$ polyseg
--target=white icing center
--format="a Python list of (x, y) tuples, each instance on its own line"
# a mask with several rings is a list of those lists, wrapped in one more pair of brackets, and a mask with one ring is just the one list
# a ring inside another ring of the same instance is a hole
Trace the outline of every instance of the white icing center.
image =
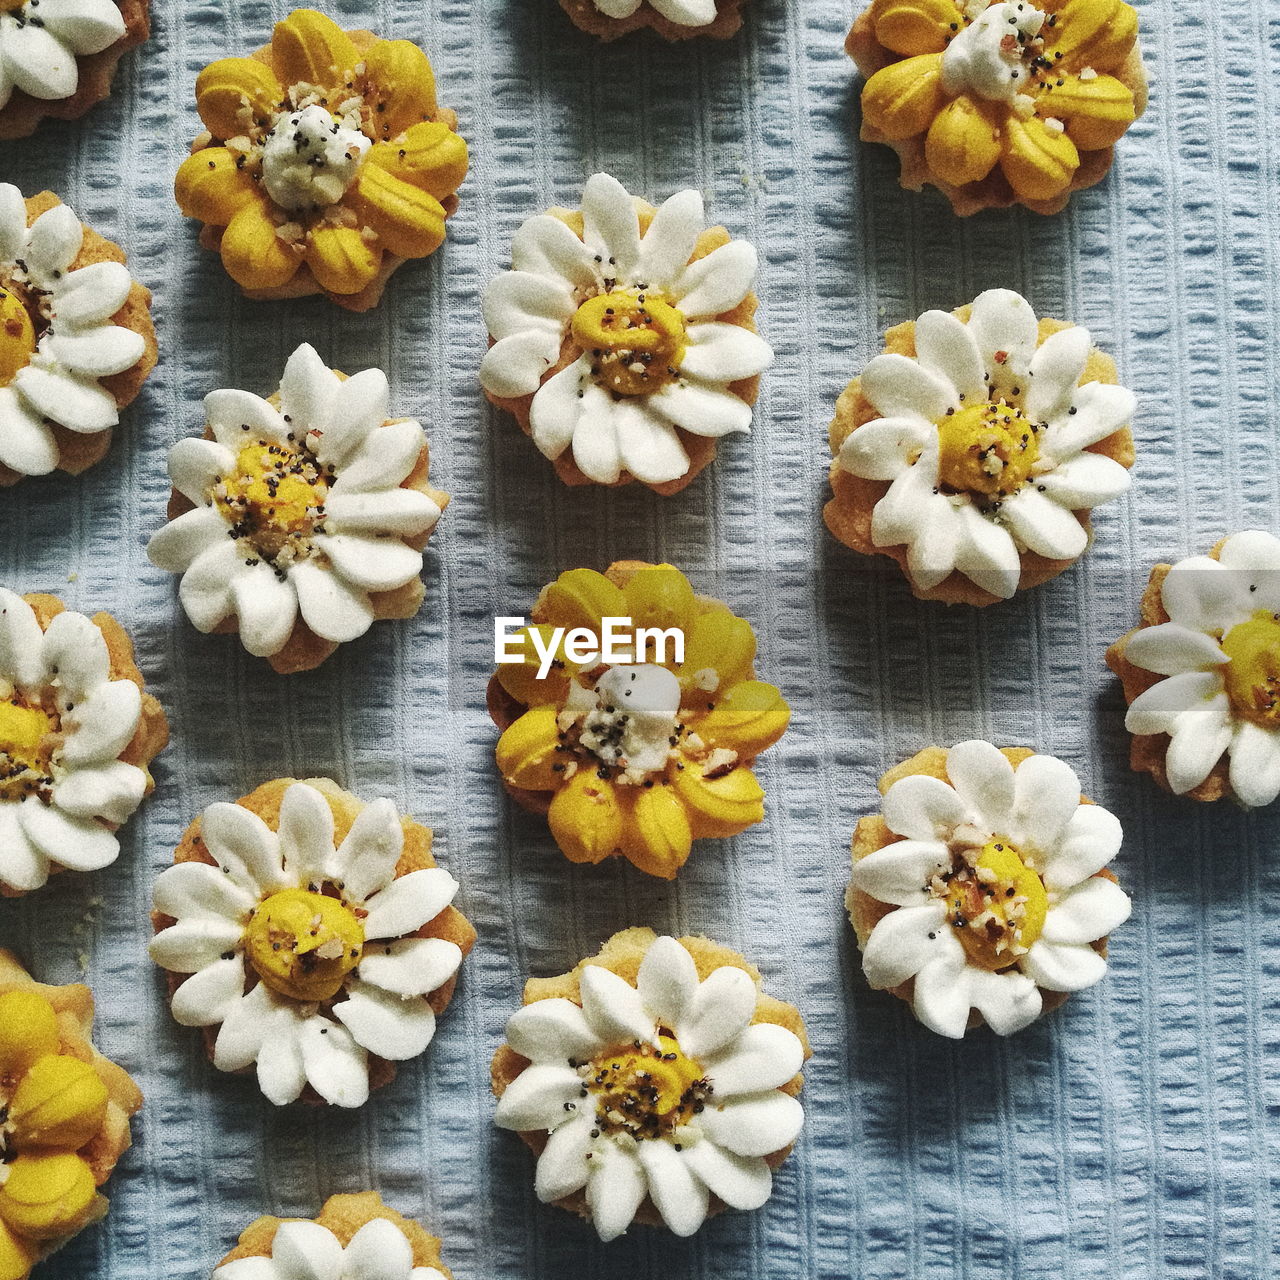
[(271, 199), (281, 208), (291, 211), (313, 211), (339, 202), (354, 181), (371, 143), (363, 133), (340, 122), (324, 106), (310, 105), (296, 112), (283, 114), (277, 118), (264, 146), (262, 166), (263, 183)]
[(947, 93), (954, 95), (969, 92), (988, 100), (1010, 103), (1022, 92), (1029, 77), (1029, 57), (1046, 15), (1027, 0), (1006, 0), (986, 9), (967, 27), (957, 34), (944, 52), (942, 66), (943, 85)]
[(624, 767), (631, 774), (654, 772), (665, 766), (677, 728), (681, 694), (679, 683), (673, 672), (659, 666), (646, 664), (613, 667), (602, 676), (595, 686), (596, 704), (586, 717), (580, 740), (581, 744), (605, 764)]

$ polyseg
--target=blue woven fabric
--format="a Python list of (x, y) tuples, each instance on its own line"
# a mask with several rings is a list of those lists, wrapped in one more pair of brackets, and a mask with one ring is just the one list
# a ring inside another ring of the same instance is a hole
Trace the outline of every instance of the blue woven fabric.
[[(53, 1280), (200, 1280), (259, 1212), (313, 1215), (327, 1193), (377, 1186), (394, 1206), (431, 1224), (459, 1280), (624, 1276), (640, 1280), (1040, 1280), (1254, 1280), (1280, 1272), (1274, 1209), (1280, 1165), (1280, 810), (1253, 815), (1171, 799), (1128, 770), (1121, 697), (1101, 661), (1106, 645), (1132, 623), (1150, 564), (1200, 551), (1237, 527), (1278, 527), (1277, 137), (1280, 13), (1272, 0), (1223, 5), (1140, 3), (1153, 97), (1108, 180), (1050, 220), (1010, 211), (959, 222), (936, 196), (900, 192), (892, 154), (856, 141), (857, 74), (842, 50), (851, 0), (749, 0), (745, 33), (727, 44), (597, 43), (573, 30), (553, 0), (330, 0), (335, 18), (423, 42), (472, 148), (473, 167), (444, 251), (396, 276), (380, 309), (358, 318), (316, 301), (284, 306), (245, 302), (172, 205), (171, 177), (197, 125), (192, 81), (205, 62), (264, 42), (283, 0), (155, 0), (153, 41), (126, 60), (114, 96), (85, 120), (0, 147), (0, 178), (56, 192), (129, 251), (134, 272), (155, 290), (163, 360), (105, 462), (80, 480), (32, 480), (0, 497), (0, 582), (120, 616), (175, 729), (154, 796), (128, 830), (117, 866), (0, 907), (0, 935), (51, 981), (76, 978), (82, 955), (99, 1003), (101, 1045), (138, 1076), (149, 1098), (112, 1188), (112, 1215), (39, 1273)], [(275, 776), (320, 774), (394, 800), (432, 826), (481, 939), (432, 1048), (357, 1114), (271, 1109), (249, 1081), (214, 1073), (195, 1035), (175, 1026), (145, 949), (150, 886), (192, 814)], [(585, 1225), (535, 1201), (528, 1153), (492, 1127), (486, 1065), (526, 973), (559, 972), (627, 924), (707, 934), (744, 951), (806, 1016), (815, 1052), (806, 1074), (807, 1128), (763, 1212), (719, 1217), (691, 1242), (643, 1229), (605, 1248)], [(1052, 585), (979, 613), (915, 603), (893, 570), (857, 559), (823, 532), (827, 426), (835, 396), (877, 348), (882, 328), (997, 285), (1023, 290), (1040, 312), (1087, 323), (1141, 399), (1133, 494), (1098, 513), (1096, 548)], [(737, 840), (700, 847), (674, 887), (622, 867), (574, 868), (558, 855), (541, 821), (512, 810), (496, 781), (485, 701), (494, 613), (519, 613), (559, 570), (628, 556), (675, 561), (757, 623), (764, 672), (794, 704), (792, 730), (762, 761), (769, 820)], [(716, 465), (681, 496), (565, 489), (510, 421), (485, 406), (475, 376), (485, 340), (478, 299), (523, 218), (553, 203), (576, 204), (584, 176), (602, 167), (653, 199), (697, 184), (715, 217), (762, 249), (761, 323), (779, 358), (765, 379), (753, 436), (723, 442)], [(305, 339), (339, 368), (386, 367), (397, 411), (422, 417), (433, 445), (433, 480), (455, 497), (428, 551), (428, 605), (412, 623), (380, 625), (312, 676), (280, 679), (226, 638), (197, 636), (180, 616), (172, 580), (146, 563), (144, 541), (165, 516), (167, 446), (201, 426), (200, 397), (217, 386), (271, 391), (288, 353)], [(1104, 983), (1008, 1042), (981, 1033), (953, 1045), (916, 1026), (902, 1004), (866, 988), (842, 904), (850, 833), (883, 770), (922, 746), (976, 736), (1039, 747), (1075, 763), (1090, 794), (1120, 814), (1128, 835), (1116, 869), (1136, 900)]]

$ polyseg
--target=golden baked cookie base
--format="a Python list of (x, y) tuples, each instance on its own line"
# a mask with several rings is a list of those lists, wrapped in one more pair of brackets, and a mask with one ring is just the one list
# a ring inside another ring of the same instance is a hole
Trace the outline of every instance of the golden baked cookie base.
[[(838, 541), (867, 556), (887, 556), (897, 562), (916, 598), (982, 607), (999, 602), (1002, 598), (984, 590), (958, 570), (929, 590), (918, 589), (908, 573), (908, 551), (905, 544), (889, 547), (876, 546), (870, 534), (874, 509), (890, 488), (890, 482), (868, 480), (843, 470), (837, 457), (844, 440), (859, 427), (882, 416), (861, 393), (861, 379), (856, 377), (839, 397), (829, 433), (831, 453), (830, 481), (834, 497), (824, 506), (824, 522)], [(1021, 554), (1020, 591), (1043, 584), (1068, 569), (1076, 560), (1053, 560), (1025, 550)], [(1086, 450), (1106, 456), (1128, 469), (1132, 467), (1135, 456), (1131, 430), (1124, 426)], [(1114, 360), (1094, 346), (1090, 352), (1080, 383), (1095, 381), (1115, 385), (1119, 378)], [(915, 357), (915, 322), (911, 320), (886, 331), (884, 352)], [(1039, 345), (1056, 332), (1073, 326), (1061, 321), (1044, 318), (1039, 320)], [(1087, 510), (1074, 513), (1081, 526), (1092, 536), (1090, 515)], [(973, 308), (968, 304), (953, 313), (966, 322)]]
[[(397, 878), (438, 865), (432, 855), (433, 831), (405, 815), (401, 817), (405, 845), (395, 873)], [(311, 778), (302, 780), (323, 794), (335, 818), (335, 841), (341, 843), (366, 803), (327, 778)], [(459, 947), (464, 956), (470, 952), (478, 935), (468, 919), (451, 905), (411, 936), (446, 939)], [(279, 829), (280, 807), (285, 793), (298, 779), (284, 778), (267, 782), (236, 802), (263, 820), (273, 830)], [(215, 867), (216, 862), (201, 839), (201, 818), (197, 816), (187, 828), (174, 856), (174, 864), (197, 861)], [(368, 1061), (370, 1091), (390, 1083), (398, 1073), (396, 1064), (370, 1053)], [(426, 998), (435, 1015), (441, 1016), (451, 999), (457, 982), (456, 974)], [(153, 910), (150, 920), (156, 933), (177, 923), (173, 918)], [(202, 1028), (207, 1055), (212, 1062), (218, 1026)], [(308, 1084), (300, 1097), (303, 1102), (319, 1106), (328, 1105)], [(170, 998), (189, 976), (166, 972)], [(341, 992), (318, 1007), (326, 1011), (343, 996)], [(251, 987), (258, 977), (245, 961)]]
[[(580, 985), (583, 967), (589, 964), (605, 967), (634, 986), (641, 962), (657, 935), (650, 928), (634, 927), (619, 932), (609, 939), (595, 956), (584, 959), (568, 973), (544, 979), (529, 978), (522, 993), (525, 1006), (544, 999), (565, 998), (581, 1006)], [(761, 976), (756, 967), (739, 954), (702, 936), (688, 936), (677, 939), (692, 955), (701, 981), (717, 968), (728, 966), (744, 970), (760, 988)], [(760, 991), (752, 1024), (771, 1023), (788, 1029), (802, 1042), (806, 1061), (812, 1054), (802, 1017), (795, 1007)], [(505, 1044), (498, 1049), (491, 1063), (491, 1085), (495, 1096), (501, 1097), (507, 1088), (531, 1063)], [(584, 1190), (552, 1202), (587, 1219), (591, 1217)], [(647, 1196), (634, 1218), (636, 1222), (661, 1227), (662, 1219), (651, 1199)], [(519, 1136), (537, 1157), (545, 1149), (549, 1134), (545, 1131), (522, 1131)], [(765, 1157), (770, 1167), (776, 1169), (791, 1152), (793, 1143)], [(803, 1086), (803, 1075), (799, 1073), (783, 1087), (781, 1091), (796, 1097)], [(720, 1213), (727, 1205), (712, 1193), (707, 1216)]]
[[(1165, 579), (1172, 567), (1168, 562), (1154, 565), (1141, 600), (1139, 625), (1115, 641), (1106, 652), (1106, 664), (1120, 679), (1127, 706), (1148, 689), (1168, 677), (1137, 667), (1126, 658), (1126, 650), (1130, 641), (1139, 631), (1171, 620), (1163, 605), (1162, 590)], [(1171, 740), (1168, 734), (1145, 735), (1133, 734), (1130, 741), (1130, 765), (1133, 772), (1148, 773), (1163, 790), (1173, 793), (1168, 781), (1166, 756)], [(1229, 757), (1224, 753), (1204, 781), (1184, 794), (1186, 798), (1203, 802), (1214, 802), (1226, 796), (1236, 799), (1229, 777)], [(1218, 560), (1225, 538), (1208, 551), (1210, 558)]]
[[(279, 675), (297, 674), (317, 668), (340, 648), (340, 643), (324, 639), (311, 630), (299, 614), (293, 630), (282, 649), (265, 659)], [(417, 615), (425, 599), (425, 585), (418, 575), (404, 586), (388, 591), (368, 593), (375, 621), (406, 620)], [(412, 471), (398, 487), (416, 490), (429, 497), (444, 512), (450, 501), (450, 495), (431, 487), (428, 481), (430, 465), (429, 444), (424, 440), (422, 450)], [(196, 505), (175, 488), (171, 492), (167, 513), (170, 521), (194, 509)], [(239, 619), (234, 615), (214, 627), (212, 635), (239, 634)], [(420, 552), (424, 550), (434, 530), (433, 526), (423, 534), (413, 538), (403, 537), (398, 540)], [(280, 397), (278, 391), (267, 399), (275, 407), (279, 407)], [(384, 426), (406, 421), (403, 417), (386, 420)], [(206, 428), (203, 438), (214, 439), (212, 429)], [(335, 370), (344, 380), (347, 376)]]
[[(403, 258), (384, 250), (382, 265), (377, 275), (359, 293), (337, 294), (322, 287), (305, 262), (301, 263), (296, 274), (284, 285), (268, 289), (241, 289), (244, 296), (257, 301), (287, 300), (322, 295), (336, 305), (353, 312), (362, 313), (377, 307), (391, 275), (408, 261), (421, 260)], [(197, 240), (201, 246), (214, 252), (219, 252), (225, 228), (204, 224)], [(383, 37), (365, 29), (355, 29), (345, 33), (362, 53)], [(431, 120), (445, 125), (457, 134), (457, 115), (452, 109), (438, 106)], [(207, 130), (196, 137), (190, 148), (192, 155), (217, 143)], [(271, 46), (270, 42), (247, 56), (272, 68)], [(459, 207), (459, 197), (454, 193), (440, 201), (447, 221)]]
[(441, 1260), (441, 1240), (429, 1233), (415, 1220), (407, 1218), (385, 1205), (376, 1191), (329, 1197), (316, 1219), (284, 1219), (272, 1216), (259, 1218), (242, 1232), (237, 1245), (218, 1263), (218, 1267), (249, 1257), (270, 1257), (275, 1236), (280, 1227), (287, 1222), (314, 1221), (330, 1230), (345, 1248), (360, 1229), (372, 1221), (385, 1218), (402, 1231), (412, 1247), (414, 1267), (433, 1267), (452, 1280), (452, 1274)]
[[(124, 306), (111, 317), (112, 323), (138, 333), (146, 343), (144, 353), (135, 365), (119, 374), (97, 379), (99, 385), (115, 398), (117, 407), (123, 409), (137, 398), (158, 360), (158, 342), (150, 311), (152, 296), (149, 290), (134, 280)], [(114, 428), (91, 434), (76, 433), (56, 423), (50, 423), (60, 453), (55, 469), (77, 476), (103, 459), (110, 447)], [(73, 271), (103, 261), (127, 264), (127, 257), (119, 245), (107, 240), (85, 223), (83, 246), (69, 269)], [(26, 199), (28, 227), (41, 215), (63, 203), (54, 193), (47, 191)], [(23, 474), (0, 464), (0, 488), (11, 486), (26, 478)]]
[[(860, 951), (864, 950), (873, 928), (884, 917), (899, 908), (874, 898), (855, 887), (851, 880), (846, 890), (845, 906), (856, 935)], [(883, 796), (896, 781), (909, 776), (930, 776), (949, 783), (946, 765), (948, 751), (935, 746), (926, 748), (884, 774), (877, 785)], [(872, 815), (858, 819), (852, 841), (852, 864), (872, 853), (904, 839), (891, 831), (881, 815)], [(1060, 1007), (1066, 1001), (1068, 993), (1039, 988), (1042, 999), (1042, 1016)], [(1001, 754), (1015, 767), (1035, 753), (1027, 748), (1000, 748)], [(914, 979), (910, 979), (888, 991), (910, 1005), (913, 997)], [(984, 1024), (985, 1020), (977, 1009), (972, 1009), (966, 1026), (971, 1029)], [(1103, 938), (1091, 944), (1094, 950), (1105, 958), (1107, 954), (1107, 940)], [(1099, 875), (1116, 882), (1116, 876), (1105, 867)], [(1081, 803), (1094, 803), (1082, 794)]]
[[(32, 990), (50, 1002), (56, 1013), (60, 1040), (59, 1051), (91, 1065), (108, 1092), (108, 1103), (101, 1131), (79, 1153), (89, 1165), (98, 1188), (106, 1183), (121, 1157), (131, 1144), (130, 1119), (143, 1105), (143, 1094), (125, 1070), (102, 1055), (91, 1041), (95, 1008), (91, 990), (83, 984), (47, 985), (36, 982), (10, 951), (0, 948), (0, 995), (15, 990)], [(88, 1226), (104, 1217), (108, 1208), (107, 1198), (98, 1195)], [(42, 1242), (42, 1257), (54, 1252), (72, 1237)]]
[[(686, 488), (716, 456), (717, 437), (699, 436), (676, 426), (675, 431), (690, 458), (690, 466), (684, 475), (672, 481), (646, 485), (659, 494), (670, 496)], [(512, 415), (526, 435), (532, 437), (530, 414), (535, 392), (519, 397), (501, 397), (486, 391), (486, 397), (496, 406)], [(758, 332), (753, 318), (758, 307), (758, 297), (751, 291), (737, 307), (713, 317), (717, 321), (736, 325), (754, 333)], [(574, 462), (570, 445), (552, 462), (557, 474), (566, 485), (575, 486), (601, 483), (588, 478)], [(725, 227), (715, 226), (703, 231), (689, 260), (694, 263), (732, 240)], [(577, 361), (584, 353), (571, 334), (566, 332), (558, 361), (543, 374), (540, 387), (557, 374)], [(754, 406), (758, 398), (760, 377), (756, 375), (730, 384), (727, 389), (749, 406)], [(582, 212), (553, 207), (547, 213), (565, 223), (580, 240), (585, 233)], [(647, 231), (657, 211), (654, 205), (635, 197), (641, 235)], [(618, 487), (632, 483), (636, 478), (623, 469), (617, 481), (602, 487)], [(489, 346), (495, 345), (491, 336)]]
[[(1080, 151), (1080, 164), (1066, 190), (1051, 200), (1031, 200), (1017, 196), (997, 164), (985, 180), (956, 187), (932, 172), (925, 157), (925, 134), (918, 134), (902, 140), (889, 140), (863, 116), (860, 135), (862, 140), (889, 146), (900, 156), (900, 186), (918, 192), (928, 183), (945, 194), (957, 216), (966, 217), (984, 210), (1019, 205), (1046, 216), (1062, 211), (1074, 192), (1096, 185), (1106, 176), (1114, 160), (1114, 147)], [(847, 37), (845, 48), (866, 80), (882, 68), (904, 57), (882, 46), (875, 36), (870, 6), (859, 15)], [(1148, 82), (1139, 44), (1135, 45), (1125, 62), (1112, 73), (1134, 94), (1135, 119), (1144, 113), (1148, 98)]]
[(560, 0), (561, 6), (579, 29), (608, 41), (647, 27), (670, 42), (702, 37), (725, 39), (737, 33), (742, 24), (740, 9), (744, 0), (718, 0), (716, 18), (709, 24), (694, 27), (675, 23), (661, 14), (645, 0), (633, 14), (625, 18), (613, 18), (601, 12), (591, 0)]
[[(144, 679), (136, 663), (132, 641), (126, 631), (109, 613), (101, 612), (91, 618), (105, 639), (109, 657), (109, 672), (111, 680), (131, 680), (142, 692), (140, 721), (134, 736), (118, 759), (142, 770), (146, 776), (145, 797), (155, 790), (155, 781), (150, 771), (151, 763), (169, 743), (169, 724), (162, 706), (154, 696), (146, 692)], [(43, 632), (55, 617), (66, 611), (66, 606), (55, 596), (44, 594), (30, 594), (22, 597), (33, 610)], [(15, 898), (24, 896), (29, 891), (13, 889), (0, 882), (0, 897)], [(55, 862), (50, 867), (51, 876), (62, 873), (65, 869)], [(120, 830), (120, 824), (103, 821), (101, 825), (112, 831)]]
[(45, 118), (72, 120), (80, 117), (109, 95), (119, 61), (127, 51), (146, 41), (150, 35), (150, 0), (117, 0), (126, 29), (125, 34), (107, 49), (97, 54), (77, 58), (79, 79), (76, 93), (67, 98), (52, 101), (35, 98), (16, 88), (8, 102), (0, 111), (0, 141), (30, 136)]

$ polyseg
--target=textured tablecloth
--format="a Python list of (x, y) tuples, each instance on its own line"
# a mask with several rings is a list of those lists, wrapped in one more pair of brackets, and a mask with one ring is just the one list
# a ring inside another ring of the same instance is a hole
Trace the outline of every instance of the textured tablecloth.
[[(153, 41), (126, 59), (114, 97), (84, 120), (0, 148), (0, 178), (56, 191), (128, 250), (135, 273), (155, 291), (162, 361), (107, 460), (81, 480), (32, 480), (0, 497), (0, 582), (115, 611), (136, 635), (141, 665), (174, 724), (155, 794), (127, 831), (117, 866), (0, 907), (0, 935), (51, 981), (76, 978), (81, 953), (99, 1001), (101, 1045), (138, 1076), (149, 1097), (112, 1188), (112, 1214), (40, 1273), (89, 1280), (203, 1280), (246, 1223), (264, 1210), (311, 1216), (328, 1193), (371, 1186), (439, 1232), (458, 1279), (979, 1280), (1050, 1277), (1256, 1280), (1280, 1272), (1280, 1230), (1273, 1219), (1280, 1171), (1280, 809), (1257, 815), (1174, 800), (1128, 770), (1120, 693), (1101, 662), (1106, 644), (1131, 624), (1150, 563), (1201, 551), (1240, 526), (1279, 528), (1276, 430), (1280, 11), (1274, 1), (1139, 4), (1154, 96), (1108, 180), (1050, 220), (1012, 211), (959, 222), (936, 196), (900, 192), (891, 153), (856, 142), (857, 74), (842, 50), (850, 0), (750, 0), (741, 37), (674, 49), (643, 37), (605, 47), (573, 30), (553, 0), (336, 0), (327, 9), (343, 23), (421, 40), (472, 149), (472, 169), (443, 251), (397, 275), (378, 311), (357, 317), (325, 305), (245, 302), (172, 205), (171, 177), (197, 124), (192, 81), (205, 62), (260, 45), (288, 4), (255, 0), (156, 0)], [(150, 885), (194, 812), (275, 776), (320, 774), (395, 800), (431, 826), (481, 937), (432, 1048), (357, 1114), (271, 1108), (250, 1081), (213, 1072), (195, 1034), (173, 1024), (145, 948)], [(689, 1242), (644, 1228), (605, 1248), (586, 1225), (535, 1201), (529, 1153), (492, 1124), (486, 1065), (526, 974), (562, 971), (620, 927), (638, 923), (711, 935), (744, 951), (806, 1016), (815, 1053), (806, 1073), (807, 1126), (764, 1211), (721, 1216)], [(1097, 545), (1083, 563), (1048, 586), (982, 612), (917, 604), (894, 572), (836, 546), (821, 526), (831, 404), (892, 324), (1000, 284), (1026, 292), (1039, 311), (1087, 323), (1140, 397), (1133, 493), (1097, 514)], [(558, 854), (542, 821), (512, 810), (496, 779), (484, 700), (495, 613), (520, 613), (560, 570), (633, 556), (674, 561), (757, 623), (764, 671), (793, 701), (792, 729), (762, 760), (769, 819), (735, 841), (704, 843), (672, 887), (621, 866), (574, 868)], [(522, 219), (552, 203), (576, 204), (583, 177), (603, 167), (652, 199), (700, 185), (713, 215), (762, 249), (761, 323), (779, 358), (764, 382), (753, 435), (722, 442), (719, 461), (681, 496), (566, 489), (510, 421), (484, 405), (475, 375), (485, 341), (478, 299)], [(428, 604), (414, 622), (381, 624), (310, 677), (278, 678), (228, 638), (198, 636), (179, 614), (173, 579), (149, 566), (142, 548), (164, 516), (166, 447), (200, 428), (203, 393), (226, 385), (270, 392), (289, 352), (304, 339), (348, 372), (375, 363), (389, 370), (396, 408), (428, 425), (435, 481), (455, 496), (427, 553)], [(1008, 1042), (982, 1032), (954, 1045), (916, 1026), (903, 1005), (866, 987), (842, 904), (850, 833), (883, 770), (922, 746), (976, 736), (1061, 754), (1127, 827), (1116, 869), (1136, 901), (1104, 983)]]

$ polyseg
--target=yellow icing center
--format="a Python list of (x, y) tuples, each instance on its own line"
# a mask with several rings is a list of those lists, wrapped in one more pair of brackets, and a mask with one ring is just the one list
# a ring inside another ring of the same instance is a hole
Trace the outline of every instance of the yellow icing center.
[(1263, 609), (1247, 621), (1230, 629), (1221, 640), (1221, 647), (1230, 660), (1224, 668), (1224, 686), (1236, 715), (1269, 729), (1280, 727), (1280, 617)]
[(590, 1064), (591, 1074), (587, 1077), (588, 1087), (598, 1097), (598, 1121), (603, 1132), (628, 1133), (638, 1139), (672, 1135), (677, 1128), (701, 1112), (711, 1089), (704, 1082), (705, 1071), (698, 1062), (684, 1054), (674, 1037), (662, 1033), (657, 1047), (643, 1043), (596, 1059)]
[(255, 911), (246, 930), (247, 955), (260, 978), (277, 993), (309, 1003), (327, 1000), (337, 994), (348, 974), (360, 963), (364, 941), (364, 927), (353, 911), (336, 898), (301, 889), (287, 889), (270, 896)]
[(1047, 894), (1039, 875), (1025, 864), (1017, 849), (1004, 839), (993, 839), (984, 846), (974, 867), (965, 866), (951, 876), (944, 887), (948, 919), (973, 965), (996, 972), (1014, 964), (1040, 936), (1047, 912)]
[(235, 474), (225, 478), (217, 494), (218, 505), (240, 537), (246, 538), (269, 561), (301, 559), (310, 551), (309, 538), (322, 527), (328, 484), (318, 463), (311, 456), (277, 445), (257, 441), (239, 450)]
[[(37, 345), (36, 333), (29, 313), (17, 294), (0, 287), (0, 388), (9, 385), (17, 374), (28, 365)], [(6, 8), (5, 0), (0, 0), (0, 12)]]
[(1012, 494), (1026, 482), (1039, 455), (1038, 443), (1032, 423), (1016, 408), (1001, 400), (969, 405), (944, 418), (938, 427), (940, 452), (939, 473), (941, 485), (958, 492), (970, 492), (991, 496)]
[(51, 784), (51, 760), (59, 723), (54, 715), (16, 700), (0, 703), (0, 799), (8, 801), (19, 800)]
[(649, 395), (677, 377), (685, 343), (685, 325), (682, 313), (654, 293), (621, 290), (596, 296), (582, 305), (573, 318), (572, 331), (576, 343), (593, 358), (593, 372), (603, 387), (621, 396)]

